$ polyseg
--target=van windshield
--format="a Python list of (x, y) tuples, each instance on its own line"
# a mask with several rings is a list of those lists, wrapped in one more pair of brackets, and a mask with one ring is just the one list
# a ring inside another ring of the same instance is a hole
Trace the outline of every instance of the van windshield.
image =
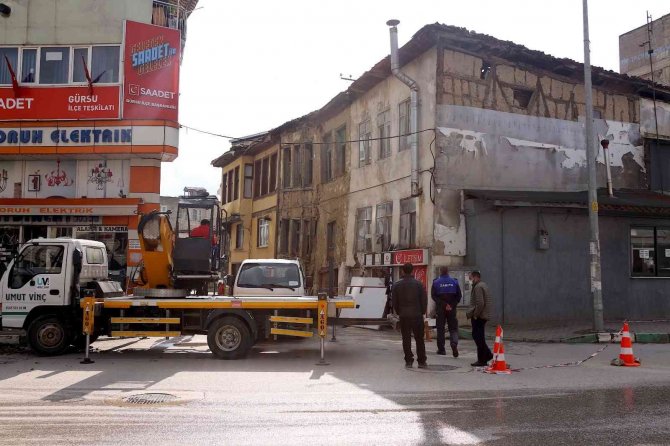
[(261, 263), (246, 263), (241, 268), (237, 284), (238, 287), (254, 288), (285, 288), (294, 289), (300, 286), (300, 272), (296, 264)]

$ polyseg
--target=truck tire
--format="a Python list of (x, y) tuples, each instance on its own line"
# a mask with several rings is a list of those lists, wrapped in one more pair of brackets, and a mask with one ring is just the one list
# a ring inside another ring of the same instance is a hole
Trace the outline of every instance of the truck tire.
[(234, 316), (227, 316), (216, 320), (209, 326), (207, 337), (210, 351), (220, 359), (230, 360), (243, 358), (247, 355), (253, 344), (253, 340), (250, 331), (245, 322)]
[(62, 319), (52, 316), (38, 318), (31, 323), (28, 330), (28, 341), (30, 346), (37, 354), (45, 356), (52, 356), (61, 354), (69, 347), (71, 337), (66, 324)]

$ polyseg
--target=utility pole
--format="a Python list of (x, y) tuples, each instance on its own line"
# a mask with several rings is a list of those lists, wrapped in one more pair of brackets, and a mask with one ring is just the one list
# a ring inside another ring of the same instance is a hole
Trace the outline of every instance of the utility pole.
[(590, 229), (590, 241), (589, 245), (590, 261), (589, 276), (593, 307), (593, 330), (599, 332), (604, 329), (602, 293), (598, 214), (597, 179), (596, 165), (597, 161), (597, 151), (593, 129), (592, 83), (591, 75), (589, 30), (588, 25), (588, 0), (583, 0), (584, 63), (584, 78), (586, 109), (585, 134), (588, 175), (588, 205)]

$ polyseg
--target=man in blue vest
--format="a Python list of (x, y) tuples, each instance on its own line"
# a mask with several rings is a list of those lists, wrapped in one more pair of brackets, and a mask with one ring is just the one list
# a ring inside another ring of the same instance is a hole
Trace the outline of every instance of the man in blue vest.
[(449, 276), (449, 268), (445, 266), (440, 268), (440, 276), (433, 281), (431, 292), (431, 297), (435, 303), (436, 307), (436, 316), (438, 355), (446, 355), (445, 346), (445, 322), (447, 323), (450, 336), (450, 344), (452, 351), (454, 357), (458, 357), (458, 327), (457, 312), (456, 308), (462, 297), (461, 289), (457, 280)]

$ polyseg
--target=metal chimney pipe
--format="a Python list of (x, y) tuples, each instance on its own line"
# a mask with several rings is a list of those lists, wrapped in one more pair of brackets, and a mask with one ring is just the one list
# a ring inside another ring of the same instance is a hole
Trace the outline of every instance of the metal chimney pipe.
[(385, 23), (390, 27), (391, 63), (391, 70), (394, 76), (410, 88), (410, 146), (411, 168), (411, 196), (416, 196), (420, 195), (418, 157), (418, 94), (419, 90), (418, 85), (415, 81), (400, 70), (399, 66), (398, 47), (397, 26), (400, 22), (398, 20), (392, 19)]
[(613, 190), (610, 159), (609, 146), (609, 140), (604, 139), (600, 141), (600, 143), (603, 149), (604, 155), (604, 160), (606, 167), (606, 173), (608, 193), (610, 197), (614, 197)]

